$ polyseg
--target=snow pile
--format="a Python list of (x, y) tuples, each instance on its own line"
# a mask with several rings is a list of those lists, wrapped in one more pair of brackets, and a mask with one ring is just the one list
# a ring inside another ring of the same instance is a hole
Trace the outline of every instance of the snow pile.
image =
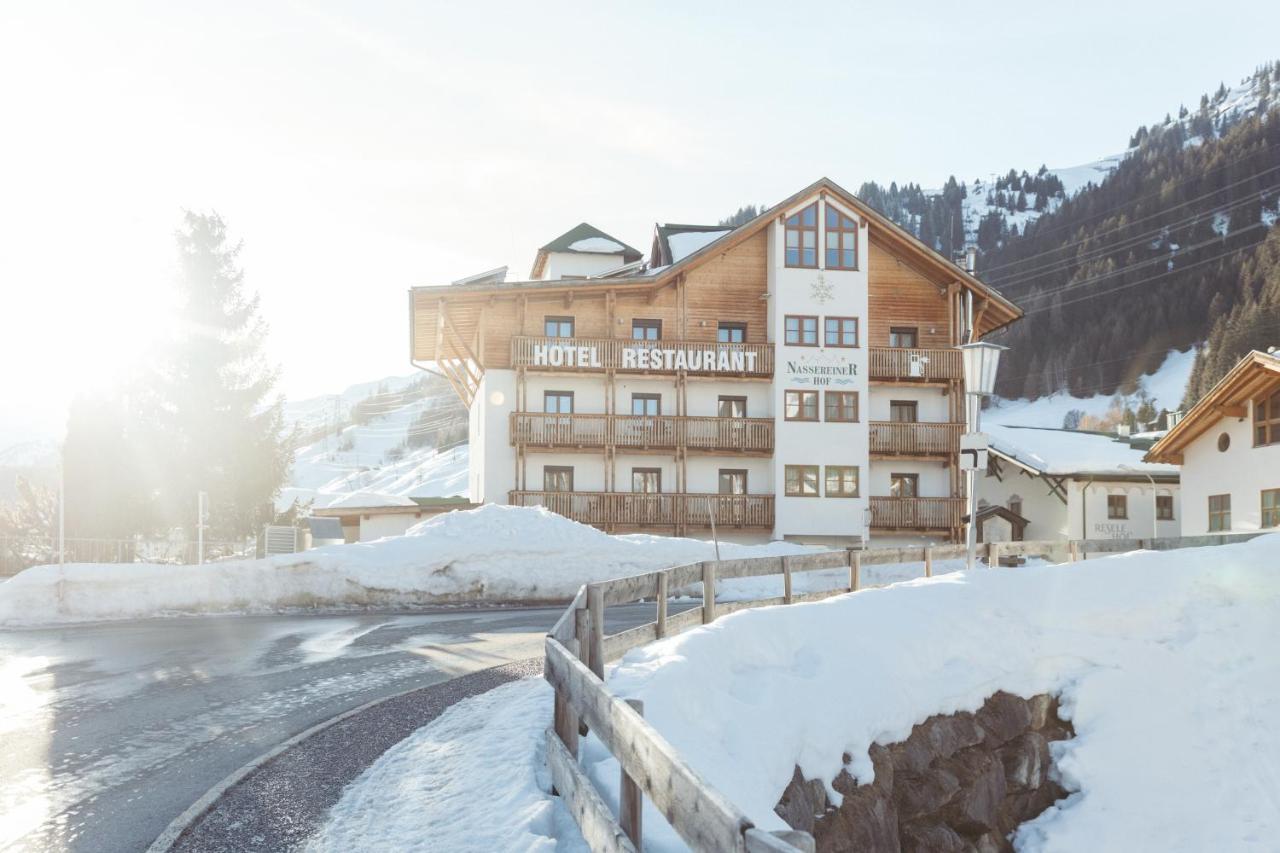
[[(699, 540), (649, 535), (612, 536), (542, 509), (487, 505), (471, 511), (446, 513), (416, 524), (406, 535), (357, 544), (336, 545), (260, 560), (228, 561), (196, 566), (140, 564), (80, 564), (35, 566), (0, 584), (0, 624), (15, 625), (198, 613), (250, 612), (297, 608), (403, 607), (450, 603), (568, 600), (584, 582), (628, 575), (714, 558), (713, 544)], [(721, 543), (721, 556), (728, 558), (798, 553), (809, 549), (785, 543), (751, 546)]]
[(560, 799), (550, 795), (550, 781), (540, 746), (552, 712), (552, 691), (546, 682), (536, 679), (508, 684), (456, 704), (426, 726), (391, 749), (348, 786), (331, 811), (328, 824), (307, 844), (307, 853), (342, 853), (353, 850), (405, 851), (410, 850), (488, 853), (495, 851), (534, 851), (576, 853), (589, 849)]
[[(818, 603), (742, 611), (687, 633), (631, 651), (611, 675), (611, 686), (620, 696), (644, 699), (646, 717), (706, 779), (767, 829), (784, 827), (772, 810), (799, 763), (806, 777), (834, 778), (845, 752), (853, 756), (851, 771), (864, 783), (872, 777), (869, 744), (901, 741), (929, 715), (977, 710), (984, 698), (1001, 689), (1025, 696), (1058, 691), (1078, 736), (1053, 746), (1062, 782), (1074, 795), (1021, 828), (1016, 839), (1022, 851), (1271, 849), (1280, 833), (1280, 803), (1273, 792), (1280, 767), (1280, 729), (1271, 721), (1280, 698), (1280, 536), (1265, 536), (1244, 544), (1168, 552), (1140, 552), (1066, 565), (961, 573), (841, 596)], [(602, 790), (616, 792), (618, 768), (591, 737), (584, 744), (587, 766)], [(651, 807), (644, 819), (648, 850), (681, 849), (681, 844)]]
[(1000, 425), (984, 426), (984, 431), (989, 437), (992, 448), (1046, 474), (1062, 475), (1075, 474), (1097, 474), (1122, 475), (1136, 471), (1154, 475), (1179, 474), (1178, 466), (1143, 462), (1144, 450), (1134, 448), (1126, 441), (1095, 433), (1036, 427), (1021, 427)]

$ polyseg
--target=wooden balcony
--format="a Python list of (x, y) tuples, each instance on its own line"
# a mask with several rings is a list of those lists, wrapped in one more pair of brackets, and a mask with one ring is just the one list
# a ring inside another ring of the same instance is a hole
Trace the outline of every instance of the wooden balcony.
[(535, 449), (561, 450), (600, 449), (610, 446), (627, 450), (673, 450), (679, 446), (693, 451), (766, 454), (772, 453), (774, 442), (774, 420), (767, 418), (740, 418), (577, 414), (556, 414), (513, 412), (510, 417), (511, 443)]
[(911, 531), (951, 531), (961, 526), (965, 500), (961, 498), (901, 498), (874, 495), (870, 499), (871, 529)]
[(767, 378), (773, 375), (773, 348), (771, 344), (674, 341), (644, 341), (620, 338), (577, 338), (513, 337), (512, 342), (512, 366), (542, 371), (600, 373), (610, 370), (631, 374), (674, 374), (682, 369), (690, 375), (750, 378)]
[(964, 428), (964, 424), (945, 422), (903, 422), (871, 421), (869, 425), (870, 454), (873, 458), (920, 457), (953, 457), (958, 453), (960, 437)]
[(952, 380), (963, 380), (963, 370), (961, 352), (956, 349), (931, 349), (871, 347), (869, 351), (869, 380), (874, 381), (913, 382), (942, 382)]
[(509, 503), (519, 506), (543, 506), (559, 514), (579, 522), (604, 527), (632, 527), (665, 526), (681, 529), (692, 527), (710, 527), (713, 513), (717, 528), (772, 528), (774, 523), (774, 495), (737, 495), (665, 493), (510, 491)]

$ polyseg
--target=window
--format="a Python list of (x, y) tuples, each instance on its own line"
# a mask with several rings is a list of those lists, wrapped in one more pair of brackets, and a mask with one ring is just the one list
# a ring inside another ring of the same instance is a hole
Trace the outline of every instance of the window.
[(1170, 495), (1156, 495), (1156, 516), (1158, 520), (1174, 520), (1173, 505), (1173, 497)]
[(746, 329), (746, 324), (738, 322), (728, 322), (722, 321), (718, 323), (717, 336), (718, 343), (741, 343), (745, 342)]
[(553, 492), (569, 492), (574, 491), (574, 469), (570, 466), (544, 466), (544, 491)]
[(1231, 497), (1228, 493), (1224, 495), (1214, 495), (1208, 497), (1208, 528), (1210, 532), (1227, 531), (1231, 530)]
[(661, 470), (657, 468), (632, 468), (632, 493), (656, 494), (661, 492)]
[(824, 395), (825, 403), (825, 420), (829, 422), (856, 422), (858, 418), (858, 397), (857, 392), (825, 391)]
[(636, 393), (632, 395), (632, 414), (643, 416), (657, 416), (661, 414), (661, 396), (658, 394), (642, 393)]
[(786, 344), (798, 346), (818, 346), (818, 316), (786, 315), (784, 323), (785, 334), (784, 339)]
[(572, 414), (574, 410), (574, 393), (569, 391), (544, 391), (544, 412), (554, 414)]
[(914, 423), (918, 421), (918, 401), (910, 401), (890, 400), (890, 421), (900, 423)]
[(744, 396), (720, 396), (718, 399), (717, 416), (722, 417), (745, 418), (747, 409), (747, 398)]
[(785, 220), (785, 266), (790, 267), (798, 267), (817, 268), (817, 201)]
[(747, 495), (747, 469), (719, 469), (719, 494), (726, 495)]
[(1023, 503), (1021, 497), (1017, 495), (1011, 495), (1008, 500), (1008, 507), (1009, 511), (1020, 516), (1022, 515), (1022, 505)]
[(574, 318), (561, 316), (547, 316), (544, 320), (544, 334), (547, 337), (560, 338), (570, 338), (574, 337)]
[(914, 498), (919, 497), (918, 474), (890, 473), (890, 496), (896, 498)]
[(1280, 527), (1280, 488), (1261, 491), (1261, 528)]
[(859, 497), (859, 469), (855, 466), (842, 466), (828, 465), (825, 469), (825, 496), (830, 497)]
[(857, 268), (857, 223), (850, 217), (828, 203), (826, 207), (825, 226), (825, 266), (829, 269), (839, 269), (852, 270)]
[(858, 347), (858, 319), (846, 317), (826, 317), (825, 322), (825, 345), (829, 347)]
[(891, 327), (889, 335), (889, 346), (893, 348), (916, 348), (918, 345), (918, 329), (914, 327)]
[(784, 416), (786, 420), (797, 421), (819, 421), (818, 408), (818, 391), (786, 390), (784, 394)]
[(785, 465), (785, 495), (790, 496), (819, 497), (819, 465)]
[(1225, 452), (1229, 449), (1231, 440), (1230, 435), (1226, 432), (1222, 432), (1217, 439), (1217, 448), (1219, 452)]
[(632, 324), (632, 339), (637, 340), (641, 340), (656, 341), (662, 338), (661, 332), (662, 324), (661, 320), (651, 319), (633, 319)]
[(1107, 510), (1109, 519), (1127, 519), (1127, 495), (1107, 495)]
[(1275, 444), (1280, 444), (1280, 391), (1276, 391), (1268, 398), (1257, 400), (1254, 404), (1254, 446), (1261, 446)]

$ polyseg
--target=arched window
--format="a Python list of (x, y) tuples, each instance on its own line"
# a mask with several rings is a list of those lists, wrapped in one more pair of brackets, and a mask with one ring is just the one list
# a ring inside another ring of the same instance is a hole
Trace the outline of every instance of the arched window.
[(800, 211), (785, 219), (785, 266), (792, 267), (817, 268), (817, 201)]
[(857, 222), (830, 204), (826, 204), (825, 243), (826, 248), (825, 263), (827, 269), (835, 269), (852, 270), (857, 269)]

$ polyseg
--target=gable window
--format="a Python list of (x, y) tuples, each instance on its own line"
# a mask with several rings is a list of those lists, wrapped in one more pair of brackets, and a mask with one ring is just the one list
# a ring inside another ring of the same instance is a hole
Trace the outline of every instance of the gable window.
[(747, 409), (747, 397), (743, 396), (722, 396), (718, 397), (717, 416), (724, 418), (745, 418)]
[(1173, 497), (1170, 495), (1156, 495), (1156, 516), (1158, 520), (1174, 520), (1173, 505)]
[(858, 397), (857, 392), (834, 391), (824, 391), (825, 409), (825, 420), (829, 422), (856, 422), (858, 418)]
[(785, 344), (799, 346), (818, 346), (818, 316), (788, 315), (784, 317)]
[(658, 394), (644, 393), (636, 393), (632, 395), (632, 415), (643, 416), (657, 416), (661, 414), (661, 396)]
[(1264, 490), (1261, 493), (1261, 517), (1260, 526), (1263, 528), (1280, 527), (1280, 488)]
[(819, 497), (819, 465), (785, 465), (785, 495), (790, 496)]
[(730, 322), (722, 321), (718, 323), (717, 334), (717, 341), (720, 343), (741, 343), (745, 342), (746, 324), (739, 322)]
[(653, 319), (633, 319), (632, 324), (632, 339), (637, 340), (657, 341), (662, 338), (661, 332), (662, 324), (661, 320)]
[(889, 346), (892, 348), (916, 348), (918, 345), (918, 327), (891, 327), (889, 333)]
[(817, 268), (817, 201), (785, 220), (785, 266), (792, 267)]
[(544, 491), (553, 492), (569, 492), (574, 491), (574, 470), (572, 466), (544, 466)]
[(826, 207), (825, 226), (825, 266), (829, 269), (853, 270), (857, 268), (857, 222), (828, 203)]
[(544, 391), (544, 413), (555, 414), (572, 414), (574, 410), (574, 393), (570, 391)]
[(818, 392), (814, 390), (785, 390), (784, 395), (784, 419), (791, 421), (815, 421), (819, 420), (818, 411)]
[(1227, 531), (1231, 530), (1231, 494), (1222, 495), (1212, 495), (1208, 497), (1208, 528), (1209, 532)]
[(1262, 446), (1274, 444), (1280, 444), (1280, 390), (1269, 397), (1255, 401), (1253, 414), (1254, 424), (1254, 446)]
[(825, 469), (825, 496), (830, 497), (851, 497), (855, 498), (859, 496), (859, 470), (857, 466), (847, 466), (827, 465)]
[(544, 318), (544, 336), (556, 338), (570, 338), (574, 337), (574, 318), (570, 316), (548, 316)]
[(661, 492), (661, 469), (655, 468), (632, 468), (632, 493), (656, 494)]
[(747, 469), (720, 469), (718, 473), (718, 492), (722, 495), (747, 495)]
[(829, 347), (858, 347), (858, 319), (847, 317), (826, 317), (825, 322), (825, 345)]
[(898, 423), (914, 423), (918, 421), (918, 401), (912, 401), (890, 400), (890, 421)]
[(1127, 495), (1108, 495), (1107, 499), (1108, 519), (1127, 519)]

